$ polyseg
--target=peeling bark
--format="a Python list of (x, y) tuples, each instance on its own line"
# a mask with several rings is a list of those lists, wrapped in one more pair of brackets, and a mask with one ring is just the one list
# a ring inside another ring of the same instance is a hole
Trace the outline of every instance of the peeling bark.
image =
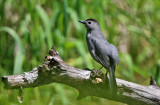
[(53, 46), (49, 53), (52, 56), (46, 56), (46, 61), (44, 61), (42, 65), (40, 65), (32, 70), (32, 71), (17, 75), (4, 76), (2, 77), (2, 81), (4, 84), (4, 88), (7, 89), (13, 89), (26, 88), (37, 87), (43, 85), (49, 84), (54, 82), (61, 83), (68, 85), (75, 88), (79, 91), (79, 97), (76, 99), (80, 99), (83, 98), (87, 96), (96, 96), (116, 101), (126, 103), (130, 105), (160, 105), (160, 89), (156, 84), (153, 78), (151, 76), (150, 86), (142, 86), (134, 83), (119, 79), (116, 79), (117, 83), (117, 94), (113, 98), (109, 91), (108, 77), (105, 77), (104, 73), (100, 70), (81, 70), (70, 66), (63, 61)]

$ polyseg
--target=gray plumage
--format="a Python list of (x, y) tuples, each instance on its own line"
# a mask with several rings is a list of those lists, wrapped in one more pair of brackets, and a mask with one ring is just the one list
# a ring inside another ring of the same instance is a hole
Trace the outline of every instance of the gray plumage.
[(115, 71), (117, 64), (118, 66), (119, 61), (118, 52), (115, 46), (106, 41), (106, 40), (103, 34), (102, 33), (98, 23), (95, 19), (88, 19), (85, 21), (78, 21), (84, 24), (87, 30), (87, 34), (86, 37), (88, 49), (90, 53), (94, 60), (101, 64), (109, 73), (109, 83), (111, 92), (114, 94), (117, 92), (117, 88), (115, 76)]

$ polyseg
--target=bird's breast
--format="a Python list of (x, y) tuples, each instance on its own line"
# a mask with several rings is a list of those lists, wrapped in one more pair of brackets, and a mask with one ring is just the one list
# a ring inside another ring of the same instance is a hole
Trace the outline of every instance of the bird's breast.
[(86, 38), (87, 42), (88, 49), (92, 57), (96, 60), (95, 57), (95, 46), (93, 42), (92, 38), (88, 38), (87, 36), (87, 40)]

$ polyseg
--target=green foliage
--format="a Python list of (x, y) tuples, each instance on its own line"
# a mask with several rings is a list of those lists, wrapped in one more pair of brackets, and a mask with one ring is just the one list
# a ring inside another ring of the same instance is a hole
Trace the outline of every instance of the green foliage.
[[(160, 0), (147, 0), (143, 1), (139, 0), (123, 0), (119, 1), (115, 0), (83, 0), (51, 0), (53, 1), (45, 0), (21, 0), (17, 1), (11, 0), (0, 0), (0, 72), (0, 76), (17, 74), (32, 70), (35, 67), (42, 63), (52, 45), (54, 45), (65, 62), (75, 67), (82, 68), (99, 69), (102, 65), (97, 64), (91, 57), (88, 51), (85, 39), (86, 33), (84, 26), (77, 22), (80, 20), (84, 20), (88, 18), (94, 18), (98, 20), (101, 28), (107, 40), (115, 45), (119, 51), (120, 63), (116, 71), (116, 77), (141, 84), (145, 85), (149, 85), (149, 76), (153, 75), (158, 84), (160, 84), (160, 46), (159, 24), (160, 18)], [(109, 104), (113, 105), (117, 103), (94, 97), (88, 97), (79, 101), (75, 100), (78, 95), (77, 91), (67, 86), (60, 84), (54, 84), (31, 89), (24, 89), (24, 100), (23, 104), (28, 105), (28, 104), (51, 105), (67, 105), (71, 104), (75, 105), (94, 105), (99, 104), (104, 105)], [(9, 105), (18, 104), (17, 96), (19, 91), (13, 90), (7, 91), (3, 89), (2, 81), (0, 84), (0, 105)]]

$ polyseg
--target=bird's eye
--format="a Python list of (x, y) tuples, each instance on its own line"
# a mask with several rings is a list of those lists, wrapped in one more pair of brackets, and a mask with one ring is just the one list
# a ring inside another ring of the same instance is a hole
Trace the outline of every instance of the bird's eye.
[(91, 22), (88, 22), (88, 24), (91, 24)]

